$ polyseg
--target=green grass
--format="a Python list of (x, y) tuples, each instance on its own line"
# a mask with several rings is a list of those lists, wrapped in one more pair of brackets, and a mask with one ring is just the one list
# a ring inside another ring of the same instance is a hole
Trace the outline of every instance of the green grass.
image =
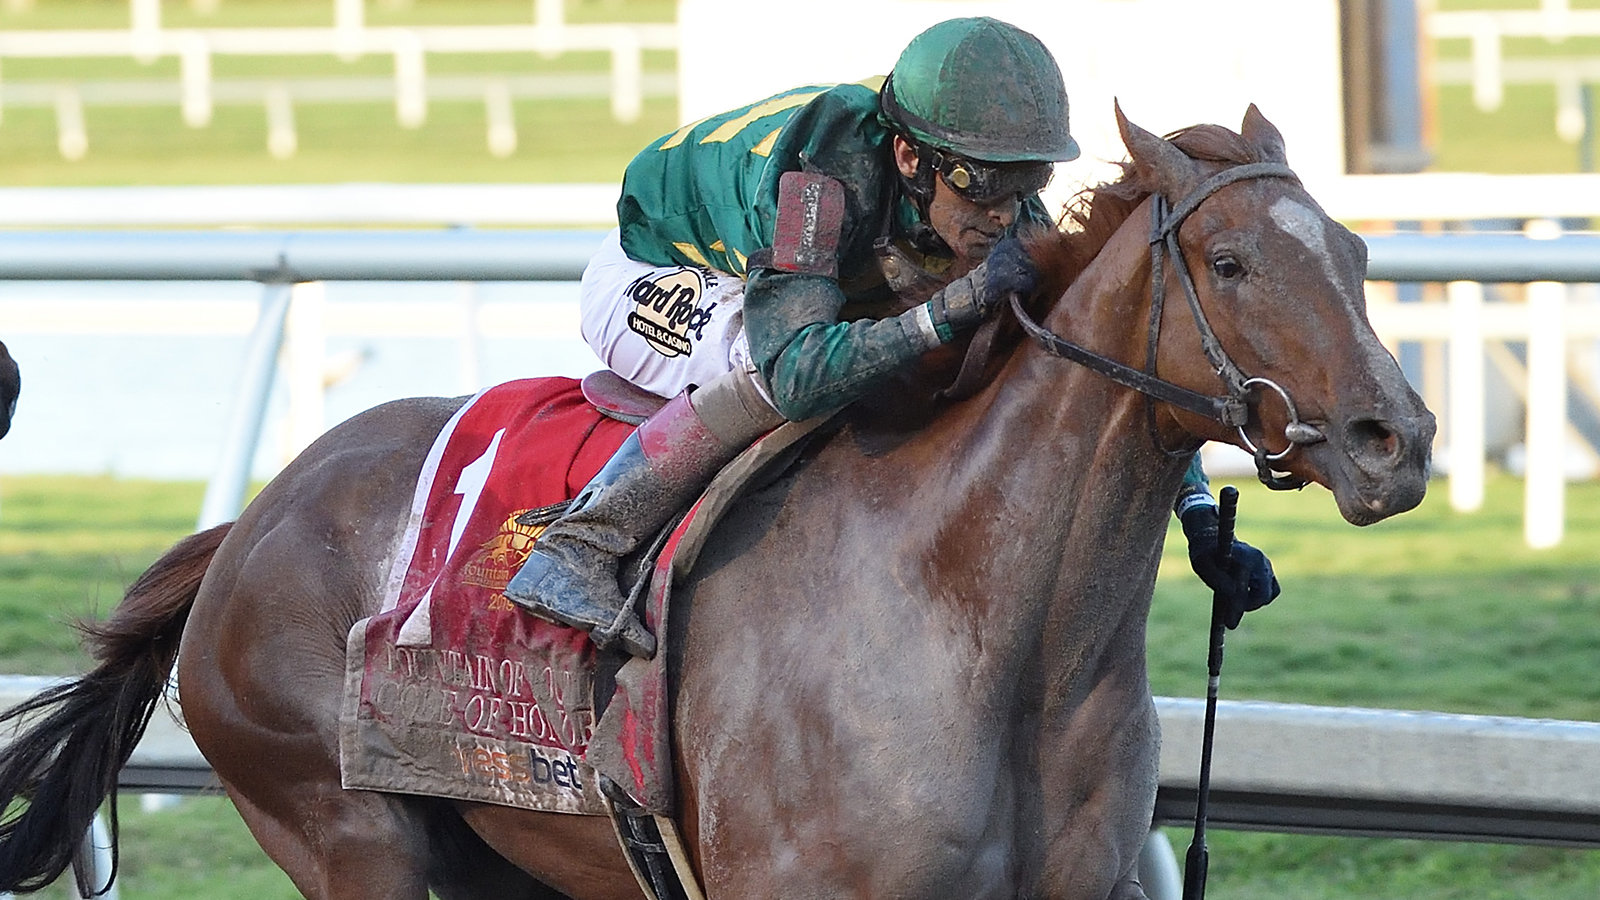
[[(1300, 495), (1271, 493), (1242, 479), (1239, 535), (1267, 551), (1280, 573), (1284, 595), (1229, 634), (1220, 691), (1225, 698), (1600, 720), (1600, 682), (1593, 677), (1600, 643), (1600, 483), (1569, 486), (1565, 542), (1556, 550), (1530, 551), (1521, 540), (1521, 481), (1492, 478), (1484, 512), (1463, 515), (1450, 510), (1444, 483), (1438, 481), (1420, 509), (1361, 531), (1341, 522), (1327, 493), (1313, 486)], [(1350, 898), (1574, 899), (1600, 897), (1600, 853), (1532, 847), (1211, 832), (1211, 895), (1239, 900)], [(1183, 543), (1170, 538), (1149, 628), (1151, 683), (1159, 695), (1204, 696), (1208, 599), (1176, 551)], [(1189, 835), (1176, 828), (1170, 834), (1181, 857)]]
[(1571, 173), (1580, 171), (1579, 147), (1561, 140), (1555, 131), (1556, 107), (1554, 93), (1548, 86), (1526, 85), (1506, 85), (1504, 104), (1495, 112), (1481, 112), (1473, 103), (1469, 86), (1442, 86), (1436, 90), (1439, 137), (1430, 170), (1513, 174)]
[[(202, 484), (82, 477), (34, 476), (0, 478), (0, 673), (69, 675), (86, 669), (89, 660), (78, 647), (71, 621), (103, 615), (118, 602), (125, 587), (172, 543), (192, 531), (204, 488)], [(121, 859), (118, 885), (124, 900), (290, 900), (300, 896), (284, 874), (265, 857), (225, 796), (187, 798), (178, 808), (145, 814), (137, 795), (121, 800)], [(35, 895), (45, 900), (69, 900), (70, 877)]]
[[(1492, 477), (1484, 511), (1468, 515), (1452, 512), (1440, 481), (1419, 510), (1363, 530), (1343, 524), (1324, 490), (1272, 494), (1246, 478), (1226, 479), (1242, 488), (1239, 536), (1269, 552), (1284, 584), (1283, 597), (1229, 634), (1221, 694), (1228, 698), (1600, 720), (1600, 691), (1593, 676), (1600, 631), (1600, 482), (1569, 486), (1566, 541), (1556, 550), (1530, 551), (1521, 540), (1521, 481)], [(202, 486), (100, 478), (0, 477), (0, 671), (48, 674), (78, 672), (85, 663), (67, 621), (110, 608), (126, 583), (192, 525)], [(1211, 832), (1211, 894), (1231, 898), (1389, 898), (1415, 900), (1458, 898), (1591, 898), (1600, 895), (1600, 853), (1507, 846)], [(180, 809), (144, 814), (135, 798), (124, 799), (123, 898), (294, 898), (289, 882), (260, 854), (225, 798), (187, 799)], [(1208, 602), (1173, 533), (1158, 582), (1149, 631), (1151, 676), (1157, 694), (1202, 696)], [(1181, 854), (1188, 835), (1176, 828), (1171, 834)], [(66, 898), (65, 888), (52, 888), (44, 898)]]
[[(1440, 843), (1423, 841), (1334, 838), (1209, 831), (1210, 861), (1208, 895), (1229, 900), (1348, 900), (1591, 900), (1600, 894), (1600, 853), (1536, 847)], [(1173, 830), (1169, 833), (1181, 858), (1189, 836)]]
[[(1433, 107), (1436, 131), (1432, 147), (1434, 171), (1511, 174), (1530, 173), (1568, 173), (1581, 171), (1578, 145), (1564, 141), (1557, 135), (1555, 90), (1551, 84), (1506, 85), (1501, 106), (1493, 112), (1478, 111), (1471, 98), (1469, 85), (1445, 85), (1434, 88)], [(1507, 59), (1600, 56), (1600, 37), (1575, 36), (1556, 43), (1540, 38), (1504, 38), (1501, 50)], [(1440, 0), (1438, 6), (1441, 11), (1539, 9), (1539, 0)], [(1470, 42), (1464, 38), (1434, 41), (1432, 51), (1439, 60), (1464, 60), (1470, 58)], [(1600, 9), (1598, 0), (1571, 0), (1570, 7), (1575, 10)], [(1600, 116), (1600, 109), (1590, 110), (1590, 116)]]
[(104, 614), (119, 601), (124, 587), (176, 540), (193, 529), (204, 485), (78, 477), (0, 478), (0, 673), (64, 675), (84, 671), (88, 660), (78, 649), (72, 620)]
[[(54, 112), (36, 109), (8, 110), (0, 138), (5, 183), (12, 185), (82, 185), (383, 182), (618, 182), (634, 151), (618, 148), (642, 146), (674, 126), (675, 103), (669, 100), (647, 100), (641, 120), (628, 126), (612, 122), (606, 101), (518, 102), (519, 149), (511, 158), (495, 159), (485, 150), (486, 119), (482, 104), (433, 102), (429, 106), (427, 123), (411, 131), (397, 125), (392, 107), (367, 104), (307, 105), (296, 108), (299, 152), (288, 160), (274, 160), (267, 153), (265, 114), (256, 107), (218, 106), (211, 128), (197, 130), (183, 126), (177, 110), (105, 107), (89, 109), (89, 156), (75, 163), (61, 159), (56, 149)], [(164, 120), (157, 128), (147, 121), (157, 114)]]
[[(301, 896), (285, 874), (266, 858), (225, 796), (187, 797), (176, 807), (149, 813), (142, 811), (140, 797), (132, 796), (120, 799), (120, 854), (117, 883), (120, 896), (126, 900), (295, 900)], [(42, 891), (28, 896), (46, 900), (77, 900), (70, 873)]]
[[(1485, 511), (1465, 515), (1451, 510), (1441, 481), (1418, 510), (1361, 530), (1342, 524), (1327, 492), (1313, 486), (1301, 494), (1275, 494), (1241, 479), (1240, 537), (1263, 548), (1275, 562), (1285, 591), (1282, 598), (1228, 636), (1227, 696), (1269, 700), (1600, 720), (1600, 682), (1591, 676), (1600, 647), (1600, 483), (1571, 484), (1567, 498), (1566, 541), (1556, 550), (1530, 551), (1521, 540), (1522, 482), (1504, 477), (1490, 480)], [(1157, 694), (1203, 696), (1207, 603), (1198, 581), (1185, 575), (1186, 561), (1168, 552), (1149, 627), (1152, 683)], [(1182, 545), (1169, 538), (1169, 551)]]

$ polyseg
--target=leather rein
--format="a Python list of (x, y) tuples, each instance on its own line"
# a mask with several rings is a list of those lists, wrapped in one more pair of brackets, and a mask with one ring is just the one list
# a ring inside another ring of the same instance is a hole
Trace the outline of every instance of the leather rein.
[[(1251, 163), (1228, 168), (1206, 179), (1178, 204), (1170, 207), (1164, 195), (1151, 195), (1152, 225), (1149, 240), (1151, 250), (1152, 296), (1145, 365), (1142, 370), (1104, 356), (1065, 339), (1043, 327), (1026, 312), (1018, 295), (1011, 294), (1011, 308), (1021, 326), (1046, 352), (1081, 365), (1114, 382), (1145, 394), (1152, 437), (1165, 453), (1155, 432), (1153, 401), (1160, 401), (1236, 429), (1244, 446), (1253, 454), (1260, 481), (1273, 490), (1299, 489), (1310, 482), (1298, 476), (1275, 473), (1271, 464), (1284, 458), (1301, 446), (1319, 443), (1327, 438), (1318, 428), (1302, 421), (1287, 390), (1267, 378), (1244, 376), (1222, 348), (1201, 307), (1198, 294), (1178, 240), (1178, 230), (1184, 220), (1215, 192), (1235, 182), (1259, 178), (1298, 178), (1289, 167), (1275, 163)], [(1168, 257), (1172, 260), (1200, 335), (1203, 352), (1226, 388), (1226, 397), (1195, 392), (1156, 376), (1157, 349), (1165, 299), (1165, 268)], [(1287, 407), (1288, 421), (1283, 433), (1288, 445), (1274, 453), (1250, 440), (1245, 429), (1250, 419), (1249, 397), (1260, 388), (1275, 392)]]

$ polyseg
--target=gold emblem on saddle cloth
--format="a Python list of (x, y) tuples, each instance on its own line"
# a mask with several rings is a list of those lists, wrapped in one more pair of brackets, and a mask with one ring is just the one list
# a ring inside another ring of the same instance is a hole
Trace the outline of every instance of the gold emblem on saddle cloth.
[[(518, 522), (518, 518), (530, 511), (522, 508), (512, 512), (503, 522), (497, 534), (481, 545), (478, 552), (466, 562), (461, 571), (462, 583), (501, 592), (526, 559), (536, 539), (547, 528), (546, 524), (529, 525)], [(491, 609), (507, 603), (502, 596), (497, 596), (491, 604)]]

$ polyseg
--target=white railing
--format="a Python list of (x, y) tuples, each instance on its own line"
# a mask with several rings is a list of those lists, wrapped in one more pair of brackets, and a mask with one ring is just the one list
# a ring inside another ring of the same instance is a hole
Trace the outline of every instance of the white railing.
[(1572, 10), (1568, 0), (1542, 0), (1538, 10), (1431, 11), (1424, 16), (1424, 32), (1433, 39), (1465, 39), (1471, 41), (1469, 61), (1442, 60), (1433, 67), (1432, 78), (1439, 84), (1471, 84), (1474, 103), (1483, 112), (1497, 111), (1503, 101), (1505, 84), (1549, 83), (1554, 88), (1557, 102), (1556, 131), (1563, 139), (1574, 143), (1584, 135), (1590, 113), (1583, 103), (1581, 85), (1595, 80), (1599, 72), (1593, 59), (1573, 58), (1505, 59), (1503, 48), (1504, 38), (1542, 38), (1553, 44), (1575, 36), (1587, 37), (1600, 36), (1600, 10)]
[[(1524, 538), (1531, 548), (1555, 547), (1563, 540), (1568, 449), (1595, 451), (1567, 420), (1569, 384), (1600, 409), (1600, 383), (1593, 372), (1585, 371), (1569, 347), (1570, 341), (1600, 339), (1600, 299), (1572, 296), (1570, 284), (1600, 282), (1600, 238), (1594, 235), (1561, 235), (1553, 223), (1535, 221), (1526, 236), (1511, 234), (1392, 235), (1366, 238), (1373, 252), (1369, 275), (1375, 281), (1447, 282), (1445, 303), (1394, 303), (1391, 295), (1369, 289), (1369, 319), (1391, 350), (1401, 340), (1443, 342), (1450, 366), (1445, 383), (1443, 467), (1448, 477), (1452, 507), (1473, 512), (1482, 506), (1485, 480), (1485, 353), (1492, 353), (1526, 404)], [(1484, 283), (1524, 284), (1525, 302), (1485, 302)], [(1506, 340), (1527, 342), (1525, 367), (1502, 349)]]
[(562, 184), (348, 184), (191, 186), (185, 187), (0, 187), (0, 228), (90, 228), (233, 226), (458, 226), (594, 227), (615, 225), (619, 187), (616, 183)]
[[(331, 27), (219, 28), (163, 28), (159, 0), (131, 0), (129, 29), (0, 30), (0, 58), (51, 59), (130, 57), (147, 64), (163, 57), (177, 57), (180, 69), (178, 81), (0, 83), (0, 105), (52, 106), (57, 112), (58, 148), (66, 159), (79, 159), (88, 151), (85, 104), (179, 105), (186, 125), (197, 128), (209, 126), (216, 103), (263, 104), (269, 120), (269, 149), (276, 158), (292, 156), (296, 149), (293, 103), (392, 100), (400, 126), (415, 129), (425, 122), (429, 100), (480, 99), (489, 119), (488, 150), (495, 156), (508, 156), (516, 145), (511, 99), (609, 95), (612, 117), (625, 123), (638, 120), (645, 96), (673, 96), (677, 82), (673, 73), (645, 74), (643, 51), (677, 49), (677, 26), (666, 23), (573, 24), (566, 22), (561, 0), (537, 0), (534, 24), (392, 27), (367, 27), (363, 0), (336, 0)], [(350, 62), (372, 53), (393, 59), (393, 79), (351, 78), (255, 80), (214, 80), (212, 61), (215, 56), (332, 56)], [(577, 50), (609, 53), (608, 75), (515, 76), (428, 76), (427, 54), (537, 53), (548, 58)]]
[[(489, 280), (575, 280), (598, 243), (601, 233), (455, 229), (446, 231), (363, 232), (11, 232), (0, 245), (0, 279), (101, 280), (248, 280), (265, 284), (250, 346), (250, 365), (240, 386), (222, 458), (208, 492), (203, 525), (232, 518), (243, 495), (296, 283), (354, 280), (484, 281)], [(1533, 349), (1525, 379), (1528, 406), (1525, 535), (1531, 546), (1557, 545), (1563, 535), (1568, 341), (1600, 337), (1600, 301), (1572, 299), (1563, 283), (1600, 283), (1600, 235), (1570, 235), (1538, 241), (1516, 235), (1427, 235), (1369, 236), (1372, 281), (1451, 282), (1450, 303), (1387, 303), (1375, 289), (1368, 312), (1382, 339), (1391, 344), (1409, 340), (1446, 342), (1457, 376), (1448, 382), (1446, 459), (1452, 502), (1467, 511), (1481, 503), (1485, 460), (1482, 361), (1486, 349), (1508, 339), (1529, 341)], [(292, 334), (293, 358), (320, 362), (324, 315), (320, 312)], [(1528, 282), (1528, 303), (1482, 302), (1475, 283)], [(317, 385), (319, 376), (290, 374), (289, 385)], [(321, 306), (317, 291), (300, 290), (300, 304)], [(300, 409), (321, 408), (319, 395), (300, 398)], [(1580, 377), (1578, 390), (1591, 390)]]

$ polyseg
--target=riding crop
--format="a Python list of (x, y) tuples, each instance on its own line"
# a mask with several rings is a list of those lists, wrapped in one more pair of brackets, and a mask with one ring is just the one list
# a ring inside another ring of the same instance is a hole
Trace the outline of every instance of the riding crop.
[[(1206, 838), (1207, 812), (1217, 700), (1223, 656), (1226, 613), (1226, 599), (1223, 591), (1214, 591), (1210, 624), (1207, 695), (1200, 770), (1196, 804), (1194, 835), (1186, 857), (1183, 900), (1204, 900), (1208, 865)], [(1216, 555), (1219, 565), (1227, 567), (1231, 561), (1238, 497), (1238, 489), (1227, 485), (1220, 493)]]

